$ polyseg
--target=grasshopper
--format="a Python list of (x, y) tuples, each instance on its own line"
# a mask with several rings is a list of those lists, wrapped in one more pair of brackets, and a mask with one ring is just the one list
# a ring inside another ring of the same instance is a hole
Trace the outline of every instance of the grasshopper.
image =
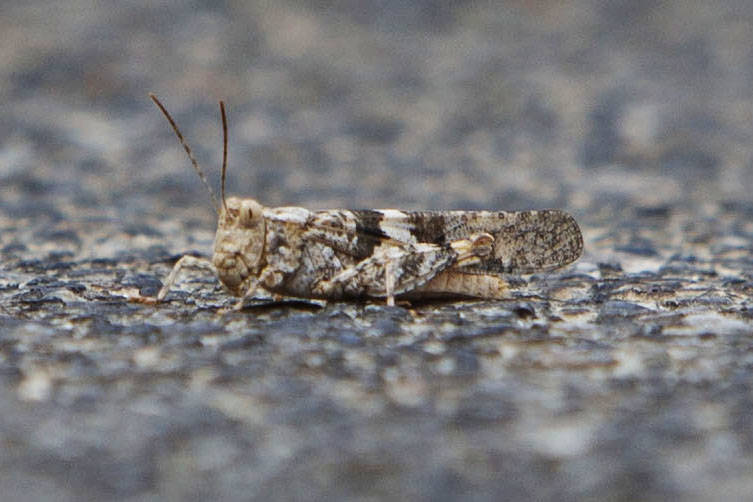
[(583, 241), (579, 226), (571, 215), (559, 210), (505, 211), (405, 211), (393, 209), (345, 210), (341, 209), (313, 211), (300, 207), (266, 207), (252, 198), (225, 197), (228, 132), (224, 102), (219, 102), (223, 132), (220, 204), (173, 118), (155, 95), (149, 95), (168, 120), (210, 196), (219, 217), (211, 261), (186, 255), (177, 261), (157, 296), (157, 301), (164, 300), (183, 267), (200, 265), (212, 268), (225, 288), (240, 299), (237, 306), (261, 289), (276, 296), (328, 300), (359, 300), (381, 299), (394, 306), (395, 297), (410, 299), (441, 296), (494, 299), (509, 297), (509, 291), (504, 274), (527, 274), (555, 269), (572, 263), (582, 255)]

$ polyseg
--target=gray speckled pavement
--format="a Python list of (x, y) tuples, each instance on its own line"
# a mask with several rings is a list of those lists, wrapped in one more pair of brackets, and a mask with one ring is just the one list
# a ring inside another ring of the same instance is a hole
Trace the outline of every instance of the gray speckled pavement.
[[(3, 500), (380, 500), (741, 500), (753, 493), (753, 55), (753, 3), (688, 1), (344, 2), (114, 2), (5, 0), (0, 8), (0, 488)], [(185, 274), (162, 306), (134, 304), (129, 296), (155, 294), (177, 256), (210, 253), (215, 221), (209, 200), (165, 122), (146, 96), (151, 91), (163, 98), (216, 185), (222, 144), (216, 100), (227, 100), (230, 123), (230, 192), (273, 205), (422, 209), (566, 209), (583, 227), (586, 251), (579, 263), (554, 273), (521, 277), (508, 301), (419, 303), (408, 306), (252, 302), (241, 312), (220, 312), (233, 302), (210, 273), (198, 270)]]

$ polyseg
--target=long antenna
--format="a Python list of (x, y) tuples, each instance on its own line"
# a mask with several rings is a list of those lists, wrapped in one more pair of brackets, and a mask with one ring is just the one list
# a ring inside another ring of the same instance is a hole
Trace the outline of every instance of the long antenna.
[(227, 121), (224, 103), (221, 99), (219, 102), (221, 114), (223, 131), (223, 159), (221, 173), (221, 197), (224, 211), (227, 213), (227, 208), (225, 196), (225, 188), (228, 145), (228, 134)]
[[(193, 166), (210, 195), (214, 208), (219, 216), (220, 213), (218, 202), (211, 188), (205, 175), (199, 166), (181, 132), (172, 117), (163, 105), (153, 93), (149, 93), (149, 96), (166, 117), (171, 126), (188, 156)], [(223, 161), (223, 206), (224, 204), (224, 163)], [(225, 148), (226, 146), (226, 137), (227, 135), (225, 131)]]

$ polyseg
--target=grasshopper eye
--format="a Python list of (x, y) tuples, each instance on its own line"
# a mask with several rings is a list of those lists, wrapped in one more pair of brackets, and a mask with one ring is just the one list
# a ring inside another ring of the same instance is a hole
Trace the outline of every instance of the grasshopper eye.
[(244, 200), (238, 207), (238, 220), (240, 225), (250, 227), (258, 224), (260, 220), (263, 220), (263, 206), (252, 200)]

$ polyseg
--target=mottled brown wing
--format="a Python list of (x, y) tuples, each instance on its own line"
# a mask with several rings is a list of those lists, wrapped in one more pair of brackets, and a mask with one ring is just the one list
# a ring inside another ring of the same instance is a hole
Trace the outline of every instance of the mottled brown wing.
[(336, 209), (337, 210), (323, 210), (313, 213), (311, 218), (306, 222), (306, 227), (302, 235), (303, 240), (310, 240), (326, 244), (334, 250), (348, 255), (359, 260), (371, 257), (377, 248), (387, 245), (401, 246), (401, 244), (416, 244), (415, 239), (397, 240), (385, 234), (380, 228), (377, 220), (381, 221), (381, 219), (372, 217), (378, 211), (356, 211)]
[(516, 212), (498, 211), (403, 211), (391, 209), (375, 210), (329, 210), (316, 212), (310, 221), (305, 237), (326, 243), (335, 249), (361, 259), (371, 256), (375, 248), (387, 244), (394, 245), (424, 243), (446, 245), (484, 231), (494, 236), (494, 253), (479, 264), (463, 267), (466, 272), (486, 274), (516, 273), (521, 274), (550, 270), (564, 266), (578, 259), (582, 253), (583, 243), (581, 232), (578, 225), (572, 216), (560, 210), (541, 210)]
[(497, 211), (424, 211), (412, 212), (392, 210), (352, 211), (361, 225), (359, 231), (372, 236), (380, 236), (396, 240), (445, 244), (468, 237), (479, 232), (487, 232), (494, 237), (494, 253), (481, 263), (463, 269), (468, 271), (491, 274), (514, 273), (523, 274), (550, 270), (570, 264), (579, 258), (583, 250), (583, 240), (579, 226), (572, 216), (560, 210), (542, 210), (515, 212)]

